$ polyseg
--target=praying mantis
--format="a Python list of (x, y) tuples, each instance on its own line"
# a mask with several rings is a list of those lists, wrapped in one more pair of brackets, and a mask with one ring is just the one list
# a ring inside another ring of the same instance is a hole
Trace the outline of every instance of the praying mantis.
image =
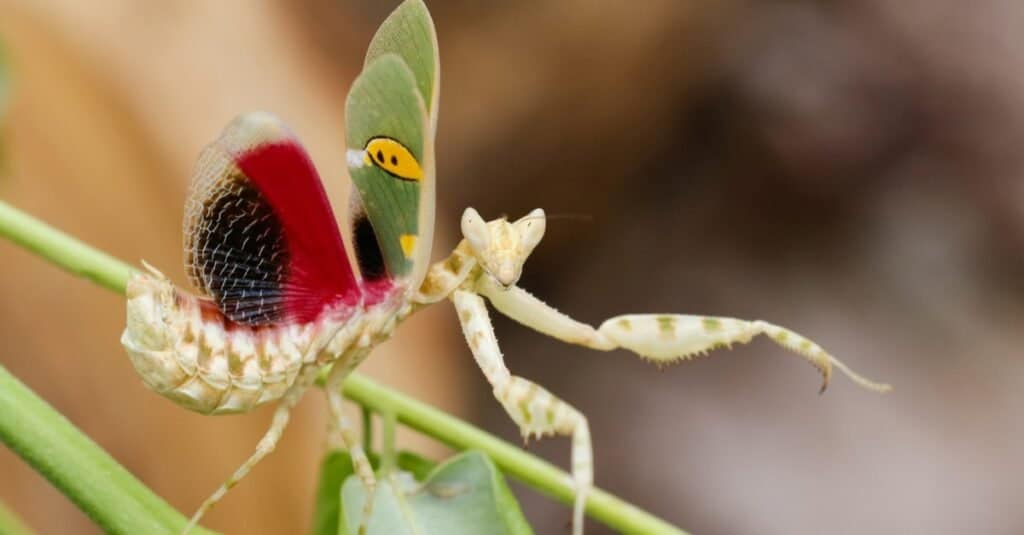
[(825, 389), (834, 367), (868, 390), (885, 391), (890, 387), (862, 378), (805, 336), (768, 322), (676, 314), (633, 314), (614, 317), (595, 328), (567, 317), (517, 285), (525, 262), (544, 236), (546, 217), (540, 208), (513, 222), (503, 218), (487, 221), (471, 207), (461, 217), (463, 239), (446, 259), (430, 265), (436, 183), (434, 153), (439, 91), (439, 55), (433, 23), (422, 0), (406, 0), (386, 19), (370, 43), (364, 68), (353, 84), (346, 103), (347, 162), (354, 187), (350, 205), (353, 267), (315, 167), (294, 134), (275, 116), (261, 111), (240, 115), (202, 152), (193, 174), (184, 223), (186, 270), (199, 295), (182, 291), (151, 265), (131, 279), (127, 288), (127, 325), (121, 340), (145, 385), (181, 406), (205, 414), (243, 413), (268, 402), (278, 402), (271, 424), (252, 455), (197, 509), (183, 533), (189, 530), (279, 442), (293, 408), (323, 368), (330, 367), (326, 388), (333, 435), (350, 452), (356, 474), (368, 490), (359, 530), (365, 534), (372, 511), (376, 476), (351, 423), (344, 417), (341, 383), (407, 317), (424, 307), (448, 299), (454, 304), (466, 342), (496, 397), (524, 436), (564, 435), (571, 438), (571, 470), (574, 487), (573, 534), (582, 535), (584, 506), (593, 482), (592, 439), (585, 415), (533, 381), (512, 374), (506, 365), (491, 326), (486, 301), (503, 314), (528, 327), (563, 341), (603, 351), (623, 348), (661, 366), (764, 335), (807, 360), (821, 372)]

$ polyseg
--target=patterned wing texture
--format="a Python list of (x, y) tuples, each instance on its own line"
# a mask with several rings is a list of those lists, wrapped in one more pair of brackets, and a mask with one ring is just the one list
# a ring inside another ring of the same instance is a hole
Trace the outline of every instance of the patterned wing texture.
[(406, 0), (383, 23), (371, 42), (363, 71), (354, 83), (347, 100), (346, 113), (349, 169), (355, 186), (352, 202), (353, 233), (356, 237), (355, 251), (365, 280), (393, 278), (405, 282), (412, 288), (418, 287), (429, 265), (434, 221), (435, 190), (434, 133), (436, 129), (439, 80), (438, 48), (433, 22), (422, 0)]
[(187, 276), (200, 291), (212, 298), (224, 315), (234, 322), (254, 326), (294, 321), (311, 322), (327, 309), (351, 307), (359, 302), (360, 292), (346, 254), (342, 239), (318, 174), (304, 149), (279, 119), (267, 113), (257, 112), (236, 117), (225, 129), (220, 138), (203, 151), (195, 168), (185, 211), (184, 232)]

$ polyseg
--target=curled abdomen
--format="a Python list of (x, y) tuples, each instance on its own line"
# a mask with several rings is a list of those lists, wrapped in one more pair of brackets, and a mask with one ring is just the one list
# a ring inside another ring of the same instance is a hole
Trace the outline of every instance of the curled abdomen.
[(301, 367), (318, 356), (310, 350), (324, 325), (313, 324), (250, 327), (230, 322), (209, 302), (178, 290), (160, 274), (139, 274), (132, 278), (127, 287), (127, 326), (121, 339), (136, 369), (148, 387), (184, 407), (205, 414), (245, 412), (263, 403), (280, 398), (294, 381)]

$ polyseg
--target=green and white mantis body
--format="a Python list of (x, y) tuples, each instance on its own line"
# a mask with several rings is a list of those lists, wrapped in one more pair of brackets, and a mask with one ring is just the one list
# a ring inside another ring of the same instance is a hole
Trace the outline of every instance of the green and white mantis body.
[(325, 387), (331, 416), (333, 438), (350, 452), (357, 476), (368, 489), (359, 532), (366, 533), (372, 513), (376, 477), (354, 430), (343, 414), (342, 381), (401, 321), (424, 306), (448, 299), (454, 303), (466, 341), (495, 395), (524, 436), (565, 435), (572, 439), (573, 534), (582, 535), (584, 506), (593, 482), (592, 441), (585, 415), (535, 383), (512, 374), (505, 363), (490, 323), (485, 298), (500, 312), (529, 327), (563, 341), (603, 351), (624, 348), (660, 365), (679, 361), (764, 334), (817, 367), (827, 385), (834, 366), (868, 390), (885, 391), (890, 387), (861, 378), (810, 340), (788, 329), (761, 321), (668, 314), (632, 314), (609, 319), (595, 329), (558, 312), (516, 285), (524, 263), (545, 234), (545, 214), (539, 209), (512, 223), (503, 218), (486, 222), (471, 207), (461, 216), (463, 239), (447, 259), (430, 266), (435, 191), (434, 150), (440, 70), (433, 24), (422, 0), (407, 0), (385, 21), (371, 43), (363, 71), (354, 83), (347, 101), (348, 165), (355, 188), (352, 200), (352, 229), (356, 266), (352, 266), (315, 168), (294, 135), (274, 115), (258, 112), (239, 116), (199, 158), (186, 207), (185, 229), (186, 269), (200, 296), (181, 291), (154, 268), (135, 276), (128, 284), (127, 326), (121, 339), (145, 384), (185, 408), (206, 414), (239, 413), (278, 400), (271, 425), (250, 458), (197, 509), (184, 534), (277, 445), (294, 407), (323, 367), (332, 367)]

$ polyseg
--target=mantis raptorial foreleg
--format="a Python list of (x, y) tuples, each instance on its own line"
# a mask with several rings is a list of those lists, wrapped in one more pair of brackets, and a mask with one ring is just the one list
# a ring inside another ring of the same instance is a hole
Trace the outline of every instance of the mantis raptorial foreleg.
[(358, 530), (360, 534), (366, 533), (372, 513), (376, 488), (376, 480), (372, 466), (353, 427), (344, 414), (344, 399), (342, 395), (342, 384), (344, 380), (351, 372), (356, 364), (362, 361), (370, 350), (364, 349), (357, 349), (355, 353), (341, 357), (334, 365), (328, 377), (325, 387), (331, 421), (332, 430), (336, 431), (341, 440), (342, 446), (349, 452), (355, 473), (359, 477), (365, 488), (367, 497), (364, 505)]
[(573, 535), (581, 535), (586, 497), (593, 484), (592, 449), (587, 420), (579, 411), (531, 381), (511, 375), (505, 364), (494, 334), (483, 297), (488, 298), (497, 310), (528, 327), (563, 341), (603, 351), (624, 348), (658, 364), (667, 364), (702, 354), (719, 347), (748, 342), (758, 334), (765, 334), (780, 345), (800, 355), (822, 372), (826, 387), (835, 366), (859, 385), (872, 390), (887, 391), (890, 386), (870, 381), (853, 372), (814, 342), (788, 329), (762, 321), (748, 321), (732, 318), (669, 314), (639, 314), (616, 316), (604, 322), (596, 329), (559, 312), (516, 285), (522, 272), (523, 263), (540, 241), (545, 229), (545, 214), (540, 208), (513, 222), (501, 218), (487, 222), (471, 207), (463, 213), (461, 227), (465, 238), (447, 259), (432, 266), (412, 300), (407, 314), (448, 297), (454, 302), (465, 337), (479, 366), (492, 386), (495, 395), (525, 437), (558, 434), (572, 436), (572, 476), (576, 491), (573, 515)]
[(182, 531), (180, 535), (187, 535), (198, 523), (202, 516), (224, 497), (227, 492), (247, 475), (249, 471), (267, 455), (273, 451), (290, 419), (290, 413), (315, 378), (318, 371), (317, 366), (307, 365), (298, 375), (295, 382), (282, 397), (273, 415), (271, 425), (259, 442), (253, 454), (208, 498), (203, 502)]
[(488, 314), (484, 300), (477, 295), (458, 289), (451, 296), (457, 310), (462, 329), (476, 361), (493, 388), (494, 395), (517, 425), (525, 438), (553, 434), (572, 436), (572, 472), (576, 493), (573, 516), (573, 535), (581, 535), (583, 526), (583, 512), (587, 494), (593, 483), (592, 449), (588, 423), (585, 417), (576, 409), (533, 382), (511, 374), (505, 365)]
[(648, 360), (662, 364), (688, 359), (720, 347), (729, 347), (735, 343), (746, 343), (756, 336), (763, 333), (780, 345), (798, 354), (820, 371), (824, 379), (821, 391), (828, 386), (833, 365), (856, 383), (867, 389), (883, 392), (891, 389), (890, 385), (873, 382), (854, 372), (816, 343), (789, 329), (759, 320), (749, 321), (732, 318), (673, 314), (636, 314), (617, 316), (603, 322), (597, 329), (579, 322), (556, 310), (523, 289), (513, 286), (506, 288), (499, 285), (490, 277), (480, 277), (474, 288), (490, 300), (497, 310), (522, 324), (563, 341), (605, 351), (620, 348), (628, 349)]

